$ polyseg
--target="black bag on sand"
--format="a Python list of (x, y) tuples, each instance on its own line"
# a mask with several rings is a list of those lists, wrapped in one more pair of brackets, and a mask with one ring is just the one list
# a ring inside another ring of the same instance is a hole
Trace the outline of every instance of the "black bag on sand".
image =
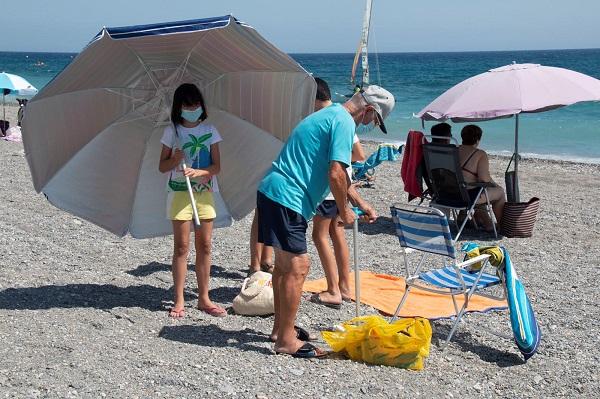
[(512, 163), (515, 158), (516, 154), (513, 154), (506, 169), (505, 174), (505, 182), (507, 201), (510, 202), (515, 202), (519, 195), (519, 188), (516, 182), (515, 175), (515, 171), (509, 171), (510, 167)]
[(539, 207), (539, 198), (533, 197), (527, 202), (506, 202), (504, 207), (500, 229), (500, 233), (506, 237), (511, 238), (517, 237), (522, 238), (531, 237), (536, 219), (537, 214)]
[(9, 129), (10, 125), (9, 121), (5, 120), (0, 120), (0, 136), (4, 136), (6, 135), (6, 131)]

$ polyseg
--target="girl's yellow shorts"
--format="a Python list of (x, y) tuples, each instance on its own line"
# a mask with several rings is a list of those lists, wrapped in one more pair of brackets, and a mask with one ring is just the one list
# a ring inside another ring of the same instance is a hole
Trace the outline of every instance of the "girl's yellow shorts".
[[(188, 191), (178, 191), (176, 192), (169, 192), (167, 199), (167, 218), (171, 220), (193, 220), (193, 213), (192, 206)], [(195, 192), (194, 195), (198, 215), (200, 220), (214, 219), (216, 216), (213, 194), (212, 192)]]

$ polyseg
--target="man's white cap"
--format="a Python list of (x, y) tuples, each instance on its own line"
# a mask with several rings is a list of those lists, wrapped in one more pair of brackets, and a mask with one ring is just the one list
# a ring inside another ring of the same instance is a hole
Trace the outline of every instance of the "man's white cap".
[(370, 85), (359, 92), (370, 106), (371, 104), (377, 113), (379, 126), (384, 133), (388, 133), (384, 124), (384, 120), (391, 112), (395, 105), (395, 101), (394, 97), (390, 92), (379, 86), (375, 85)]

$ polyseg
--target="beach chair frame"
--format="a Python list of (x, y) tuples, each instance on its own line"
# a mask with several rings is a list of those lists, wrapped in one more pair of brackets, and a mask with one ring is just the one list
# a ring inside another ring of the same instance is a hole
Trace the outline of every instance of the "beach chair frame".
[[(491, 183), (467, 183), (464, 179), (458, 156), (458, 147), (453, 144), (444, 144), (423, 142), (423, 155), (429, 180), (431, 185), (432, 197), (429, 206), (442, 210), (447, 214), (451, 215), (457, 230), (454, 240), (458, 240), (467, 222), (471, 220), (475, 227), (478, 228), (474, 215), (476, 209), (483, 208), (492, 221), (494, 235), (497, 239), (496, 221), (486, 188), (493, 186)], [(470, 199), (467, 189), (478, 189), (476, 198)], [(466, 216), (459, 226), (458, 215), (462, 211), (466, 212)], [(478, 204), (482, 194), (485, 194), (486, 203)], [(424, 136), (423, 140), (432, 138), (432, 136)]]
[[(399, 205), (395, 204), (390, 207), (396, 233), (400, 242), (404, 264), (405, 280), (405, 291), (391, 319), (392, 322), (397, 318), (410, 293), (413, 288), (451, 296), (455, 312), (454, 320), (449, 333), (444, 343), (444, 347), (449, 343), (464, 315), (472, 296), (476, 293), (494, 299), (501, 300), (505, 297), (484, 292), (484, 289), (500, 284), (501, 280), (494, 275), (485, 273), (486, 268), (489, 267), (489, 255), (484, 254), (461, 262), (457, 261), (456, 251), (454, 247), (455, 242), (452, 238), (447, 218), (443, 212), (436, 208), (405, 204)], [(423, 277), (428, 275), (421, 272), (425, 259), (436, 254), (443, 259), (443, 269), (433, 269), (430, 273), (452, 269), (459, 284), (454, 283), (454, 287), (445, 287), (432, 284)], [(406, 253), (414, 251), (419, 252), (421, 256), (416, 266), (412, 270)], [(484, 262), (479, 272), (467, 272), (465, 268), (479, 262)], [(455, 299), (457, 295), (464, 295), (464, 304), (460, 309)], [(463, 278), (468, 273), (469, 283)]]

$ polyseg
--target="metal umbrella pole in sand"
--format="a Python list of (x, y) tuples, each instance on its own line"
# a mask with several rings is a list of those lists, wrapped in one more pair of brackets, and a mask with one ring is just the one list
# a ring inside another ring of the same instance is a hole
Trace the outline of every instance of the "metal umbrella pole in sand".
[[(186, 185), (189, 196), (192, 209), (194, 225), (198, 229), (200, 226), (200, 221), (198, 216), (196, 203), (191, 183), (189, 176), (185, 176)], [(177, 142), (175, 146), (182, 150), (181, 144), (179, 140), (179, 135), (178, 135), (176, 126), (174, 126)], [(184, 160), (181, 164), (182, 171), (188, 168)]]
[(354, 207), (353, 210), (357, 217), (355, 219), (353, 223), (353, 258), (355, 277), (355, 309), (356, 317), (360, 317), (360, 273), (358, 257), (358, 249), (357, 245), (358, 239), (358, 224), (359, 216), (364, 215), (364, 212), (358, 208)]

